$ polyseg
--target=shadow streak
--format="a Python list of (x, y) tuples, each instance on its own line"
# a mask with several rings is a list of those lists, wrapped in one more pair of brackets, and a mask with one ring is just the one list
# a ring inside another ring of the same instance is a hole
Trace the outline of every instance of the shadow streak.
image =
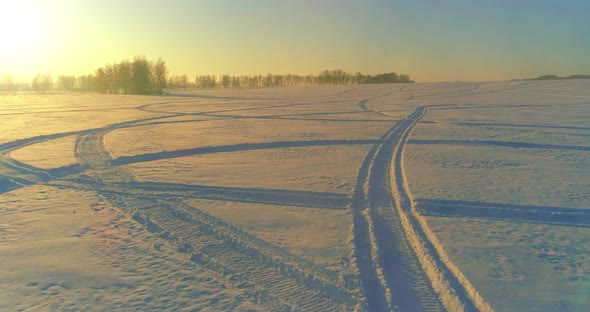
[(523, 148), (533, 148), (548, 149), (567, 150), (590, 151), (590, 146), (557, 145), (549, 144), (542, 144), (521, 142), (505, 141), (481, 140), (418, 140), (414, 139), (407, 142), (413, 144), (442, 145), (456, 145), (479, 146), (496, 146), (500, 147)]
[(0, 194), (6, 193), (26, 186), (36, 184), (36, 182), (16, 177), (1, 176), (0, 179)]
[(343, 119), (321, 118), (303, 118), (283, 117), (286, 116), (298, 116), (296, 115), (280, 115), (274, 116), (270, 115), (252, 116), (228, 115), (204, 114), (202, 115), (205, 116), (216, 117), (228, 119), (254, 119), (277, 120), (284, 120), (305, 121), (309, 121), (316, 122), (320, 121), (331, 122), (346, 122), (350, 123), (354, 122), (373, 123), (373, 122), (384, 123), (384, 122), (389, 123), (399, 121), (395, 119)]
[[(279, 189), (253, 188), (248, 188), (217, 186), (192, 185), (188, 184), (159, 182), (126, 182), (105, 183), (83, 178), (73, 178), (67, 180), (77, 184), (83, 188), (86, 187), (103, 192), (108, 193), (161, 197), (175, 197), (198, 198), (212, 200), (233, 201), (237, 202), (266, 204), (307, 208), (346, 209), (350, 202), (350, 194), (324, 192), (302, 191)], [(145, 191), (150, 191), (149, 195), (144, 194)]]
[(377, 144), (378, 140), (320, 140), (316, 141), (287, 141), (279, 142), (257, 143), (248, 143), (232, 145), (218, 146), (212, 146), (202, 147), (172, 151), (167, 151), (130, 156), (122, 156), (111, 161), (111, 165), (118, 166), (142, 162), (146, 162), (174, 158), (184, 157), (203, 154), (230, 152), (244, 151), (264, 149), (272, 149), (294, 147), (307, 147), (318, 146), (341, 145), (356, 145)]
[(590, 127), (570, 126), (546, 125), (536, 125), (520, 124), (498, 123), (486, 123), (464, 122), (457, 123), (453, 123), (453, 125), (468, 126), (476, 126), (509, 127), (535, 128), (561, 129), (576, 130), (590, 130)]
[(457, 217), (464, 217), (526, 222), (568, 226), (590, 227), (590, 209), (543, 206), (523, 205), (487, 202), (455, 200), (423, 199), (416, 199), (416, 208), (419, 213), (423, 215)]
[(218, 99), (221, 100), (268, 100), (270, 101), (283, 100), (285, 99), (277, 98), (269, 98), (259, 97), (261, 98), (254, 97), (250, 98), (246, 97), (239, 97), (223, 96), (207, 95), (195, 93), (169, 93), (165, 95), (163, 95), (169, 97), (192, 98)]

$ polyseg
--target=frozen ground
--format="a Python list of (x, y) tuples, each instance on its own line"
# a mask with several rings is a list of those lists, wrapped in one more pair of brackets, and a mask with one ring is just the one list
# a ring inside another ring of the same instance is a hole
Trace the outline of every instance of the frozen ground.
[(587, 311), (590, 307), (590, 144), (590, 80), (569, 81), (413, 84), (181, 91), (172, 90), (168, 96), (127, 96), (84, 94), (0, 95), (0, 280), (0, 310), (95, 310), (316, 311), (513, 310)]

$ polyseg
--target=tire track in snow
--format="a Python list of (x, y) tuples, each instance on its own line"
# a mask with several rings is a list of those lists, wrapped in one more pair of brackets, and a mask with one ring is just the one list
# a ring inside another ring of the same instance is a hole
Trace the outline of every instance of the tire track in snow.
[(377, 96), (374, 97), (361, 100), (358, 104), (362, 111), (368, 112), (372, 112), (383, 116), (390, 117), (392, 117), (382, 112), (377, 111), (372, 109), (368, 107), (367, 102), (370, 100), (385, 97), (392, 94), (397, 93), (399, 93), (403, 91), (407, 85), (406, 86), (402, 86), (399, 90), (393, 91)]
[(6, 193), (16, 189), (30, 185), (35, 184), (36, 182), (20, 178), (21, 177), (16, 177), (4, 175), (0, 175), (0, 194)]
[(486, 140), (411, 140), (407, 143), (413, 144), (430, 145), (453, 145), (476, 146), (492, 146), (496, 147), (519, 148), (553, 149), (560, 150), (590, 151), (590, 146), (561, 145), (532, 143), (526, 142), (508, 141)]
[(300, 147), (312, 147), (338, 145), (358, 145), (375, 144), (376, 140), (367, 140), (362, 139), (358, 140), (320, 140), (298, 141), (278, 141), (263, 143), (246, 143), (230, 145), (210, 146), (170, 151), (166, 151), (129, 156), (122, 156), (112, 160), (108, 160), (111, 165), (120, 166), (135, 163), (146, 162), (174, 158), (184, 157), (205, 154), (231, 152), (248, 151), (266, 149), (291, 148)]
[(12, 170), (20, 175), (28, 176), (30, 177), (34, 177), (33, 180), (40, 182), (46, 182), (55, 179), (48, 171), (29, 165), (13, 159), (9, 157), (4, 157), (0, 156), (0, 164), (7, 168)]
[(90, 169), (87, 173), (94, 178), (100, 181), (109, 182), (130, 182), (136, 180), (132, 172), (125, 168), (115, 168), (111, 167), (111, 162), (112, 158), (110, 153), (106, 149), (104, 143), (104, 136), (111, 131), (109, 130), (104, 130), (100, 131), (95, 131), (88, 134), (84, 134), (77, 137), (75, 145), (75, 155), (81, 166), (86, 167)]
[(383, 143), (376, 145), (369, 153), (360, 169), (352, 201), (353, 219), (353, 239), (355, 247), (354, 255), (363, 285), (369, 311), (410, 311), (425, 310), (434, 311), (441, 310), (442, 306), (430, 284), (426, 276), (422, 271), (409, 243), (402, 230), (402, 226), (393, 208), (393, 198), (389, 188), (388, 173), (391, 158), (393, 154), (393, 148), (403, 132), (409, 126), (408, 119), (417, 118), (415, 113), (407, 119), (401, 121), (392, 127), (382, 138)]
[(75, 136), (91, 134), (100, 131), (111, 131), (113, 130), (137, 126), (141, 126), (145, 122), (152, 122), (149, 124), (155, 124), (154, 120), (158, 120), (180, 116), (179, 114), (173, 114), (175, 115), (159, 116), (127, 121), (113, 124), (103, 127), (74, 131), (43, 135), (2, 143), (0, 145), (0, 155), (6, 155), (10, 152), (33, 144), (40, 143), (56, 139), (64, 138), (70, 136)]
[(383, 143), (375, 146), (369, 153), (360, 169), (352, 202), (354, 257), (363, 285), (369, 311), (447, 310), (452, 311), (488, 311), (492, 310), (450, 260), (423, 219), (414, 208), (403, 168), (403, 151), (409, 135), (415, 125), (426, 113), (426, 107), (420, 107), (406, 119), (401, 121), (389, 130), (382, 139)]
[(208, 186), (156, 182), (134, 182), (117, 184), (114, 186), (128, 188), (131, 190), (140, 190), (154, 192), (173, 192), (173, 194), (180, 196), (184, 194), (192, 198), (201, 198), (215, 200), (244, 202), (259, 203), (263, 203), (275, 205), (283, 205), (301, 207), (335, 209), (347, 209), (350, 199), (348, 194), (305, 191), (298, 191), (275, 189), (244, 188), (234, 187)]
[[(302, 259), (282, 249), (243, 231), (232, 225), (203, 211), (177, 200), (148, 194), (144, 192), (137, 195), (121, 194), (106, 191), (102, 195), (114, 205), (154, 234), (176, 246), (179, 253), (186, 254), (192, 261), (220, 274), (252, 301), (266, 306), (269, 310), (330, 311), (351, 311), (358, 303), (358, 298), (354, 291), (359, 288), (354, 278), (343, 276), (339, 273)], [(111, 156), (105, 148), (103, 138), (110, 130), (104, 130), (78, 136), (75, 148), (75, 154), (81, 164), (89, 167), (90, 184), (118, 186), (124, 190), (123, 184), (133, 187), (136, 183), (132, 173), (120, 168), (110, 166)]]
[(403, 167), (403, 152), (409, 136), (415, 125), (427, 112), (426, 107), (420, 107), (405, 121), (406, 125), (398, 137), (391, 162), (392, 170), (390, 169), (391, 191), (395, 199), (395, 207), (398, 212), (406, 236), (418, 258), (423, 269), (430, 280), (441, 301), (448, 311), (493, 311), (491, 307), (481, 296), (451, 260), (434, 234), (428, 226), (426, 221), (417, 211), (407, 181), (405, 171)]
[(590, 210), (581, 208), (558, 207), (546, 206), (520, 205), (501, 203), (455, 200), (417, 199), (415, 201), (417, 211), (422, 215), (446, 217), (452, 217), (471, 218), (491, 220), (498, 220), (514, 222), (533, 223), (552, 225), (578, 227), (590, 227)]
[(241, 202), (305, 208), (315, 208), (345, 210), (349, 208), (350, 198), (348, 194), (304, 191), (297, 191), (278, 189), (269, 189), (195, 185), (160, 182), (113, 182), (105, 183), (82, 177), (74, 177), (50, 182), (49, 185), (64, 188), (89, 191), (97, 191), (121, 195), (136, 196), (143, 196), (149, 191), (149, 195), (161, 198), (183, 198)]
[[(465, 126), (472, 127), (479, 127), (477, 126), (486, 127), (505, 127), (528, 128), (537, 128), (556, 129), (579, 130), (590, 130), (590, 127), (576, 126), (557, 125), (541, 124), (525, 124), (503, 123), (497, 123), (475, 122), (454, 122), (453, 125)], [(590, 106), (590, 103), (586, 104)]]

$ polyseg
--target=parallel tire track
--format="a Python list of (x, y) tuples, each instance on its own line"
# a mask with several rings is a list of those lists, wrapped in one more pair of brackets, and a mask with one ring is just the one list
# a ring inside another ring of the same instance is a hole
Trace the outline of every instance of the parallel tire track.
[[(414, 113), (391, 128), (370, 151), (361, 167), (352, 201), (354, 257), (366, 299), (361, 298), (355, 291), (361, 287), (355, 275), (332, 271), (298, 257), (179, 200), (163, 197), (157, 194), (104, 192), (103, 196), (151, 232), (174, 245), (192, 260), (226, 278), (230, 284), (251, 300), (271, 310), (332, 311), (345, 311), (365, 308), (371, 311), (445, 310), (491, 311), (491, 308), (452, 262), (416, 208), (408, 186), (403, 167), (403, 151), (413, 128), (427, 112), (425, 107), (419, 107)], [(114, 167), (112, 157), (104, 145), (104, 136), (112, 130), (137, 125), (142, 122), (172, 117), (164, 116), (120, 123), (103, 128), (49, 135), (0, 144), (0, 163), (18, 173), (34, 176), (36, 181), (18, 180), (7, 177), (0, 181), (0, 193), (37, 182), (45, 182), (67, 175), (87, 170), (88, 184), (107, 185), (112, 189), (134, 188), (136, 179), (132, 172), (124, 167)], [(79, 165), (46, 171), (10, 159), (6, 154), (13, 149), (70, 135), (77, 135), (75, 152)], [(359, 106), (365, 111), (372, 111), (366, 104), (367, 100), (360, 101)]]
[(409, 135), (415, 125), (426, 113), (426, 107), (420, 107), (406, 119), (401, 121), (389, 130), (383, 137), (383, 143), (374, 147), (367, 156), (360, 170), (352, 202), (353, 216), (353, 239), (355, 246), (354, 255), (366, 296), (368, 309), (372, 311), (410, 311), (419, 310), (436, 311), (445, 309), (451, 311), (487, 311), (491, 309), (448, 257), (422, 217), (415, 211), (403, 168), (403, 151)]
[(360, 170), (352, 202), (355, 257), (364, 288), (369, 311), (418, 311), (422, 310), (431, 311), (441, 310), (442, 306), (427, 277), (422, 270), (416, 257), (403, 231), (397, 211), (393, 209), (394, 201), (388, 185), (390, 162), (396, 143), (410, 124), (409, 120), (417, 118), (417, 113), (413, 113), (409, 118), (398, 123), (385, 134), (382, 139), (383, 143), (375, 146), (367, 156)]
[(385, 97), (392, 94), (402, 92), (403, 89), (408, 86), (404, 86), (399, 89), (400, 90), (393, 91), (377, 96), (374, 97), (361, 100), (358, 104), (362, 111), (375, 113), (383, 116), (390, 117), (392, 117), (382, 112), (377, 111), (372, 109), (368, 107), (367, 102), (370, 100)]
[[(339, 272), (328, 270), (316, 264), (293, 255), (286, 251), (245, 232), (226, 222), (179, 200), (143, 194), (134, 195), (128, 194), (123, 195), (112, 192), (104, 192), (103, 196), (149, 231), (176, 246), (178, 252), (186, 254), (192, 261), (220, 274), (232, 285), (252, 301), (274, 311), (319, 311), (352, 311), (359, 301), (356, 291), (359, 286), (354, 276), (346, 276)], [(133, 188), (134, 174), (121, 167), (110, 167), (111, 158), (104, 145), (103, 136), (109, 131), (98, 131), (92, 133), (80, 135), (76, 142), (76, 155), (80, 163), (89, 167), (89, 176), (98, 185), (108, 185), (115, 188), (127, 185)]]
[(88, 134), (79, 135), (76, 140), (75, 147), (75, 155), (81, 166), (91, 168), (92, 170), (91, 175), (98, 180), (106, 182), (128, 182), (135, 181), (135, 177), (130, 171), (125, 168), (115, 168), (111, 167), (111, 162), (112, 158), (110, 153), (106, 149), (104, 145), (104, 136), (112, 130), (100, 130), (98, 131), (94, 131)]
[(445, 308), (450, 311), (493, 311), (491, 307), (481, 296), (451, 260), (434, 234), (429, 228), (425, 219), (418, 214), (409, 188), (405, 172), (403, 168), (403, 152), (409, 136), (415, 125), (427, 112), (426, 107), (420, 107), (405, 121), (406, 125), (402, 127), (403, 131), (398, 137), (391, 162), (392, 170), (390, 169), (391, 191), (395, 199), (395, 207), (399, 215), (406, 236), (418, 258), (423, 269), (427, 275)]

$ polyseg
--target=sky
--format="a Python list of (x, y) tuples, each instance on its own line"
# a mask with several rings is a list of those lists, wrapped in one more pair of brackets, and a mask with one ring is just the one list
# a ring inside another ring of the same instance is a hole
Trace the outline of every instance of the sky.
[(348, 72), (373, 74), (389, 72), (405, 73), (418, 82), (447, 81), (486, 81), (533, 77), (545, 74), (590, 74), (590, 1), (582, 0), (266, 0), (0, 0), (0, 76), (11, 75), (17, 79), (30, 80), (36, 73), (77, 75), (93, 73), (95, 69), (108, 63), (143, 55), (153, 60), (162, 57), (166, 62), (171, 74), (186, 74), (190, 77), (202, 74), (316, 74), (325, 69), (341, 69)]

